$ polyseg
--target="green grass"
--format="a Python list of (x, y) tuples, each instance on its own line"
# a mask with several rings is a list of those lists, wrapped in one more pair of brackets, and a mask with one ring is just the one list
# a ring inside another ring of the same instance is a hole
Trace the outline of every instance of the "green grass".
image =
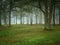
[(60, 45), (60, 26), (56, 26), (52, 28), (54, 29), (51, 31), (44, 31), (43, 28), (45, 28), (41, 25), (42, 26), (38, 25), (32, 25), (34, 26), (26, 25), (19, 25), (21, 26), (17, 25), (18, 26), (14, 25), (13, 26), (9, 28), (10, 27), (1, 27), (0, 34), (0, 45)]

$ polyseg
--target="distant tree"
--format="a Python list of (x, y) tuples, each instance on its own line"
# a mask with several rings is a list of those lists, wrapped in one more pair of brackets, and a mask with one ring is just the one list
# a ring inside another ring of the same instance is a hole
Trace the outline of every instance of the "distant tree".
[(32, 14), (30, 12), (30, 24), (32, 27)]
[(2, 25), (1, 22), (2, 10), (2, 8), (3, 4), (2, 6), (3, 2), (4, 1), (0, 0), (0, 27)]
[(35, 11), (35, 14), (36, 24), (38, 24), (38, 20), (37, 22), (38, 19), (38, 16), (40, 12), (39, 10), (38, 12), (38, 8), (35, 8), (34, 13)]
[[(32, 6), (30, 5), (25, 5), (23, 9), (26, 13), (29, 13), (28, 17), (29, 15), (30, 17), (30, 24), (32, 25), (33, 20), (32, 19)], [(28, 20), (27, 19), (27, 21), (28, 21)]]
[(9, 28), (11, 25), (11, 12), (13, 7), (14, 1), (15, 0), (9, 0)]
[(54, 3), (53, 10), (53, 26), (55, 26), (55, 5)]
[(59, 26), (60, 24), (60, 8), (59, 10)]
[(30, 17), (29, 13), (26, 12), (27, 24), (29, 24), (29, 15)]
[(8, 7), (7, 2), (8, 1), (4, 0), (3, 3), (3, 10), (4, 22), (5, 26), (7, 23), (7, 5)]
[(9, 5), (9, 28), (11, 25), (11, 17), (12, 5), (12, 0), (10, 0)]

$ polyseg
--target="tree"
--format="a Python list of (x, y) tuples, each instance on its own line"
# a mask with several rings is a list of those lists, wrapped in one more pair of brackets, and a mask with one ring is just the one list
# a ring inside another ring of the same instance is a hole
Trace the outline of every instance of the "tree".
[(36, 22), (37, 25), (38, 13), (38, 9), (36, 7), (34, 10), (35, 14)]
[(23, 9), (26, 13), (29, 13), (28, 17), (29, 15), (30, 17), (30, 23), (32, 26), (32, 6), (30, 5), (25, 5)]
[(1, 25), (1, 10), (0, 12), (0, 27)]
[(29, 13), (26, 12), (27, 24), (29, 24)]
[[(45, 19), (44, 17), (45, 21), (45, 29), (50, 30), (51, 29), (51, 25), (52, 13), (53, 8), (54, 0), (46, 0), (44, 1), (45, 7), (45, 12), (41, 7), (40, 0), (38, 0), (39, 8), (44, 14)], [(49, 3), (48, 4), (48, 2), (49, 2)], [(48, 10), (48, 8), (49, 8), (49, 9)]]
[(22, 20), (23, 16), (23, 9), (21, 9), (20, 12), (20, 24), (23, 24)]
[(59, 26), (60, 24), (60, 8), (59, 10)]
[[(55, 8), (56, 8), (58, 9), (59, 13), (59, 26), (60, 24), (60, 0), (55, 0), (55, 4), (54, 2), (55, 6), (54, 4)], [(55, 9), (55, 10), (56, 10), (56, 9)]]
[(11, 25), (11, 16), (12, 4), (12, 0), (10, 0), (10, 1), (9, 5), (10, 3), (9, 10), (9, 28)]
[(13, 4), (14, 0), (9, 0), (9, 28), (11, 25), (11, 13), (13, 6)]
[(7, 17), (7, 10), (6, 12), (7, 8), (7, 1), (5, 1), (7, 0), (3, 1), (3, 12), (4, 20), (5, 26), (7, 23), (7, 19), (6, 21)]
[(2, 6), (3, 2), (4, 1), (0, 0), (0, 27), (2, 25), (1, 22), (2, 10), (2, 8), (3, 4)]
[(55, 26), (55, 5), (54, 3), (53, 10), (53, 26)]

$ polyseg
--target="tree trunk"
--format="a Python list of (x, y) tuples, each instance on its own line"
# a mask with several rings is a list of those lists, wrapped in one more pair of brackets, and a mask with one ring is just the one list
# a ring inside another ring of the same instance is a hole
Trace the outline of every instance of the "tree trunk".
[[(48, 1), (49, 0), (45, 0), (44, 2), (45, 6), (45, 12), (42, 8), (40, 2), (40, 0), (38, 0), (39, 8), (44, 14), (45, 24), (45, 29), (50, 30), (51, 30), (51, 24), (52, 12), (53, 8), (54, 0), (50, 0), (49, 4)], [(48, 7), (48, 5), (49, 5), (49, 6)], [(48, 9), (49, 9), (49, 10), (48, 11)]]
[(43, 22), (45, 22), (45, 26), (44, 29), (48, 29), (49, 28), (48, 25), (49, 27), (48, 22), (48, 14), (47, 12), (44, 16), (45, 21)]
[(29, 16), (27, 16), (27, 24), (29, 24)]
[(14, 24), (16, 24), (15, 21), (15, 16), (14, 19)]
[(7, 24), (6, 19), (6, 14), (4, 17), (4, 21), (5, 25)]
[(20, 20), (20, 24), (22, 24), (22, 17)]
[(9, 11), (9, 27), (11, 27), (11, 16), (12, 4), (12, 0), (10, 0), (10, 4)]
[(22, 24), (22, 15), (20, 15), (20, 24)]
[(32, 27), (32, 15), (30, 15), (30, 23)]
[(1, 10), (0, 12), (0, 27), (1, 25)]
[(11, 11), (9, 11), (9, 28), (11, 25)]
[(52, 11), (49, 15), (48, 24), (48, 29), (51, 30), (52, 28), (51, 29), (51, 25), (52, 13), (51, 15)]
[(42, 16), (45, 16), (41, 14), (43, 13), (41, 13), (39, 16), (39, 24), (43, 24), (42, 20), (43, 22), (43, 20)]
[(47, 12), (45, 15), (45, 29), (47, 30), (51, 30), (51, 20), (52, 16), (50, 12), (49, 16)]
[(22, 24), (24, 24), (24, 17), (23, 15)]
[(36, 25), (37, 23), (37, 14), (36, 16)]
[(45, 22), (45, 27), (43, 28), (48, 29), (49, 29), (48, 20), (48, 5), (46, 0), (45, 3), (45, 12), (44, 16)]
[(59, 10), (59, 26), (60, 24), (60, 8)]
[(6, 17), (7, 19), (6, 15), (6, 11), (4, 9), (4, 23), (6, 26), (7, 22)]
[(49, 14), (48, 11), (48, 5), (46, 1), (45, 5), (46, 4), (45, 6), (46, 10), (45, 9), (46, 13), (46, 16), (48, 15), (48, 17), (49, 18), (45, 17), (46, 22), (45, 20), (45, 26), (47, 23), (47, 25), (46, 29), (51, 30), (52, 28), (51, 27), (51, 23), (52, 15), (53, 5), (53, 1), (55, 0), (51, 0), (49, 8)]
[(55, 26), (55, 6), (54, 4), (53, 11), (53, 26)]
[(17, 23), (17, 14), (16, 16), (16, 25)]
[(0, 0), (0, 27), (2, 24), (1, 25), (1, 20), (2, 10), (2, 0)]

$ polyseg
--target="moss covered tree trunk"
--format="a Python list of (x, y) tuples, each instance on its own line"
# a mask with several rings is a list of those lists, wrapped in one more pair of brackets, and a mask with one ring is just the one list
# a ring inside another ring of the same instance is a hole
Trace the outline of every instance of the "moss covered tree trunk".
[(53, 1), (55, 0), (51, 0), (50, 2), (49, 9), (48, 11), (48, 0), (46, 0), (45, 3), (45, 29), (49, 30), (53, 29), (51, 27), (51, 23), (52, 15), (53, 5)]

